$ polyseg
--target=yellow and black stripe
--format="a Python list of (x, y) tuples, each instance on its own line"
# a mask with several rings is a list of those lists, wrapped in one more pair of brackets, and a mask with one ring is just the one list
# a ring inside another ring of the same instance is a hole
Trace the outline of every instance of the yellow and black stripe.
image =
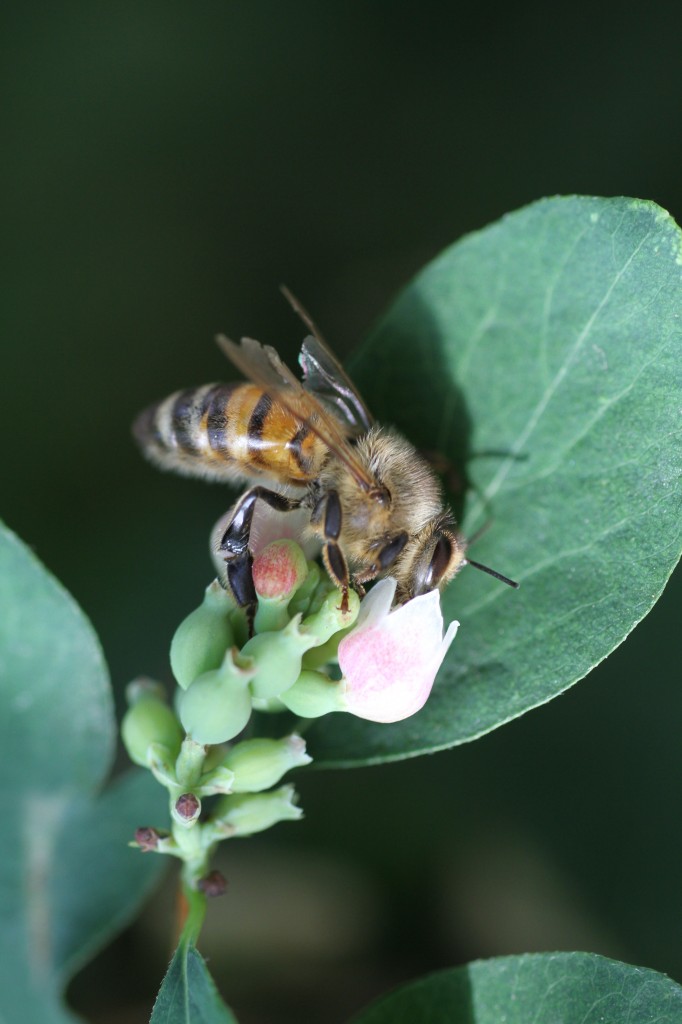
[(268, 476), (285, 483), (304, 483), (316, 478), (328, 452), (305, 419), (297, 417), (290, 403), (284, 408), (274, 396), (252, 383), (229, 384), (213, 384), (178, 391), (140, 414), (133, 427), (133, 434), (146, 456), (160, 467), (190, 475), (224, 479), (241, 477)]

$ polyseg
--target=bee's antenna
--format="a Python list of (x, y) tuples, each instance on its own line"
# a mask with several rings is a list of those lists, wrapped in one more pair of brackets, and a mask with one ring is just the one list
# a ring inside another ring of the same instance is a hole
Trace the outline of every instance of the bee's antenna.
[(518, 589), (520, 584), (501, 574), (487, 566), (467, 558), (464, 560), (464, 564), (468, 564), (490, 575), (513, 588)]
[(310, 315), (297, 298), (293, 294), (286, 285), (280, 284), (279, 288), (281, 292), (294, 311), (300, 318), (308, 328), (308, 329), (318, 340), (321, 336), (315, 323)]

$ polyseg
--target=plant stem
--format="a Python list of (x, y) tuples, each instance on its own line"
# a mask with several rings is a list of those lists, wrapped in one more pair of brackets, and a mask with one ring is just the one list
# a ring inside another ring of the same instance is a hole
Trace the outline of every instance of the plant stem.
[(206, 911), (207, 899), (205, 894), (199, 890), (193, 888), (183, 880), (181, 891), (181, 895), (183, 903), (184, 921), (181, 925), (182, 929), (180, 937), (180, 943), (186, 946), (190, 944), (195, 945), (202, 927)]
[(179, 786), (185, 790), (189, 790), (199, 783), (206, 754), (205, 746), (194, 741), (190, 736), (185, 736), (176, 763), (176, 777)]

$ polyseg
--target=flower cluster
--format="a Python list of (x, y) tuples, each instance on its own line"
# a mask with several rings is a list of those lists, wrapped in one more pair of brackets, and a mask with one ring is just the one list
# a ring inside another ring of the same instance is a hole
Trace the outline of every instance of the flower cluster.
[(344, 609), (340, 593), (293, 539), (269, 542), (257, 555), (252, 569), (258, 604), (251, 636), (246, 615), (216, 579), (206, 590), (202, 604), (180, 624), (171, 643), (170, 662), (178, 687), (174, 710), (167, 704), (161, 687), (142, 679), (128, 687), (129, 708), (122, 723), (122, 738), (132, 761), (149, 769), (170, 794), (171, 832), (148, 828), (137, 830), (136, 846), (177, 856), (184, 862), (186, 881), (193, 887), (216, 892), (215, 873), (208, 875), (209, 860), (219, 840), (252, 834), (283, 820), (301, 817), (293, 785), (278, 785), (287, 770), (310, 763), (303, 739), (295, 733), (279, 739), (243, 738), (255, 710), (273, 713), (289, 711), (306, 720), (334, 712), (344, 712), (379, 723), (396, 722), (417, 712), (427, 700), (439, 667), (458, 627), (453, 622), (444, 634), (438, 592), (428, 593), (392, 610), (396, 582), (388, 578), (377, 583), (362, 601), (351, 591)]

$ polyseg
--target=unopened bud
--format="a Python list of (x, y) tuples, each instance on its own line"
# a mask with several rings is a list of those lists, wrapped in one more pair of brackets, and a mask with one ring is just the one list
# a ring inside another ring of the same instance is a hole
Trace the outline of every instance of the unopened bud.
[(168, 788), (177, 785), (177, 780), (175, 769), (175, 763), (177, 755), (177, 751), (173, 751), (161, 744), (157, 743), (153, 743), (148, 746), (146, 763), (154, 776), (160, 784)]
[(310, 598), (307, 614), (312, 615), (318, 611), (327, 596), (331, 591), (336, 589), (333, 585), (330, 579), (326, 573), (321, 573), (318, 584)]
[(321, 576), (321, 570), (318, 564), (313, 561), (309, 561), (307, 565), (308, 571), (307, 577), (298, 589), (290, 602), (288, 608), (288, 612), (291, 617), (299, 613), (305, 615), (308, 613), (311, 600), (318, 586)]
[(158, 848), (159, 841), (163, 838), (164, 834), (152, 827), (140, 827), (135, 830), (135, 844), (140, 848), (142, 852), (149, 852), (154, 851)]
[(208, 796), (229, 794), (233, 789), (234, 773), (226, 767), (220, 765), (202, 774), (200, 782), (197, 788), (197, 793), (203, 797)]
[(157, 829), (152, 827), (144, 827), (136, 829), (134, 842), (129, 843), (129, 845), (139, 848), (143, 853), (154, 852), (161, 854), (169, 854), (174, 856), (178, 856), (179, 852), (177, 844), (172, 835), (166, 831)]
[(296, 616), (285, 628), (275, 632), (260, 633), (251, 638), (242, 649), (242, 656), (253, 659), (254, 673), (250, 684), (253, 695), (258, 698), (266, 698), (277, 697), (294, 683), (300, 673), (303, 654), (316, 643), (315, 637), (309, 633), (304, 634), (300, 627), (300, 616)]
[(175, 802), (172, 813), (175, 820), (180, 824), (186, 827), (193, 825), (199, 817), (201, 812), (201, 802), (194, 793), (189, 792), (180, 795)]
[(129, 756), (133, 762), (144, 767), (148, 766), (149, 747), (158, 743), (167, 749), (171, 758), (176, 757), (182, 741), (182, 733), (180, 725), (171, 709), (159, 694), (164, 692), (155, 684), (146, 685), (143, 681), (136, 681), (128, 687), (127, 694), (131, 706), (124, 716), (121, 727), (121, 737)]
[(227, 881), (219, 870), (213, 870), (197, 882), (197, 888), (210, 898), (214, 898), (224, 894), (227, 887)]
[(296, 794), (293, 786), (285, 785), (276, 790), (262, 793), (230, 795), (221, 799), (216, 808), (213, 822), (217, 836), (236, 837), (250, 835), (264, 830), (283, 820), (296, 820), (302, 817), (302, 810), (294, 802)]
[(254, 584), (258, 597), (258, 606), (254, 623), (256, 632), (274, 631), (283, 628), (288, 622), (288, 606), (289, 602), (306, 578), (308, 572), (306, 558), (301, 548), (293, 540), (279, 540), (267, 545), (255, 558), (252, 571)]
[(185, 689), (199, 676), (220, 666), (226, 652), (234, 643), (234, 634), (228, 614), (235, 608), (234, 597), (215, 580), (206, 590), (202, 604), (185, 618), (176, 631), (171, 642), (170, 655), (171, 668), (179, 686)]
[(303, 668), (317, 670), (325, 667), (330, 664), (338, 664), (338, 651), (339, 645), (342, 640), (355, 626), (351, 626), (336, 633), (328, 640), (324, 643), (309, 650), (305, 655), (303, 659)]
[(327, 594), (318, 610), (303, 621), (301, 628), (302, 632), (314, 638), (314, 642), (310, 646), (318, 646), (326, 643), (336, 633), (353, 625), (359, 613), (360, 607), (360, 600), (357, 594), (351, 589), (348, 593), (348, 611), (342, 611), (342, 592), (336, 589)]
[(316, 671), (304, 670), (300, 674), (295, 684), (280, 697), (281, 702), (290, 710), (300, 717), (307, 718), (316, 718), (335, 711), (345, 711), (346, 707), (343, 687), (339, 682), (332, 681), (324, 674)]
[(226, 655), (220, 668), (203, 674), (192, 683), (179, 697), (179, 710), (182, 723), (186, 731), (196, 743), (207, 745), (225, 742), (238, 734), (248, 722), (251, 712), (251, 697), (248, 684), (253, 676), (253, 669), (244, 667), (235, 660), (235, 652), (232, 648)]
[(232, 787), (233, 793), (258, 792), (268, 789), (277, 783), (288, 770), (310, 763), (312, 759), (306, 752), (305, 742), (300, 736), (292, 735), (278, 740), (263, 738), (245, 740), (235, 745), (225, 759), (224, 764), (234, 772)]

